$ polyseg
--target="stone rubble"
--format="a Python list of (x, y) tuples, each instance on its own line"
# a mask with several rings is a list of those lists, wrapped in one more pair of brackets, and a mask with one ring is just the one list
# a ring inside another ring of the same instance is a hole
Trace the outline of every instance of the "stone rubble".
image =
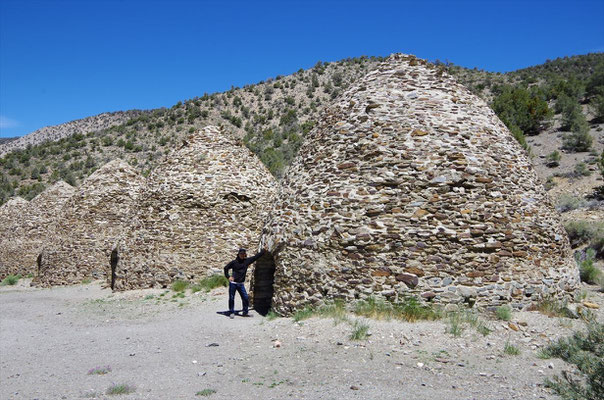
[(131, 220), (132, 209), (144, 180), (132, 167), (122, 160), (113, 160), (96, 171), (87, 178), (60, 210), (55, 223), (51, 228), (51, 238), (46, 248), (42, 251), (39, 263), (39, 272), (31, 284), (43, 286), (79, 284), (85, 279), (110, 279), (110, 260), (111, 250)]
[(277, 182), (260, 160), (233, 135), (215, 126), (208, 126), (201, 131), (189, 136), (183, 146), (169, 154), (148, 178), (136, 206), (137, 212), (131, 228), (124, 236), (117, 249), (118, 260), (116, 267), (114, 288), (118, 290), (151, 287), (165, 287), (177, 279), (193, 281), (213, 273), (222, 273), (222, 267), (235, 258), (238, 247), (250, 248), (250, 253), (257, 249), (263, 221), (277, 191)]
[(62, 181), (58, 181), (28, 202), (20, 198), (12, 199), (14, 205), (9, 205), (0, 212), (0, 280), (9, 275), (21, 274), (22, 276), (33, 275), (37, 273), (37, 258), (45, 244), (51, 236), (49, 228), (54, 222), (60, 209), (75, 192), (73, 187)]
[(408, 295), (417, 295), (426, 301), (448, 304), (468, 303), (486, 307), (509, 303), (518, 309), (544, 296), (565, 297), (578, 286), (579, 276), (564, 229), (548, 196), (540, 184), (527, 156), (505, 126), (483, 100), (472, 94), (441, 69), (413, 56), (396, 54), (355, 84), (325, 111), (317, 126), (308, 136), (285, 176), (270, 218), (263, 231), (261, 242), (268, 245), (275, 261), (273, 309), (282, 314), (289, 314), (307, 305), (339, 297), (348, 301), (375, 295), (396, 301)]

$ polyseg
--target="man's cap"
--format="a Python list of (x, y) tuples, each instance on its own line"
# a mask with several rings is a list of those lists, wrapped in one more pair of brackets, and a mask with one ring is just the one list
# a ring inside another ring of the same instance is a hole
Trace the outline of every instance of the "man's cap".
[(238, 254), (245, 253), (247, 253), (246, 249), (244, 248), (240, 248), (238, 252)]

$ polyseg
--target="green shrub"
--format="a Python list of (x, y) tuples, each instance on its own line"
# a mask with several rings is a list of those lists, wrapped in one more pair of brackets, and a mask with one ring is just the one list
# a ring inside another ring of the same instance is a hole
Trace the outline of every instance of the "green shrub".
[(596, 258), (601, 258), (604, 254), (604, 222), (598, 222), (578, 220), (579, 221), (573, 221), (567, 222), (564, 226), (569, 237), (572, 247), (576, 247), (587, 244), (589, 248), (594, 250)]
[(315, 124), (315, 122), (311, 120), (307, 120), (301, 125), (302, 131), (303, 134), (305, 135), (311, 131)]
[(537, 311), (547, 316), (551, 317), (555, 317), (576, 318), (576, 317), (568, 308), (566, 302), (562, 302), (558, 300), (549, 298), (545, 298), (536, 303), (531, 305), (529, 308), (530, 311)]
[(556, 113), (565, 115), (565, 114), (569, 113), (572, 109), (577, 107), (578, 103), (576, 99), (574, 99), (569, 96), (565, 94), (560, 94), (555, 103), (554, 109)]
[(551, 112), (548, 107), (543, 94), (538, 91), (529, 92), (525, 88), (506, 86), (498, 96), (493, 100), (492, 107), (498, 116), (511, 130), (513, 125), (518, 128), (525, 134), (536, 134), (541, 130), (543, 122), (551, 116)]
[(510, 355), (519, 355), (520, 353), (520, 349), (516, 346), (509, 343), (509, 341), (505, 343), (504, 348), (504, 353)]
[(227, 287), (229, 283), (228, 279), (224, 275), (216, 274), (202, 279), (199, 283), (202, 290), (208, 292), (215, 288), (222, 287)]
[(173, 282), (171, 286), (171, 289), (176, 292), (183, 292), (188, 288), (189, 284), (189, 282), (180, 280), (176, 280), (178, 281)]
[(595, 250), (591, 249), (586, 249), (588, 250), (584, 252), (580, 252), (576, 254), (576, 258), (579, 268), (581, 281), (591, 284), (596, 284), (600, 283), (602, 273), (594, 264)]
[(569, 151), (574, 152), (585, 152), (590, 150), (593, 142), (593, 138), (592, 138), (587, 131), (583, 130), (582, 131), (574, 132), (570, 134), (564, 136), (563, 141), (563, 148)]
[(216, 393), (216, 390), (212, 389), (205, 389), (201, 391), (198, 391), (196, 394), (196, 396), (209, 396)]
[(394, 308), (392, 304), (382, 299), (378, 299), (374, 297), (370, 297), (365, 300), (360, 300), (355, 303), (354, 312), (357, 315), (366, 317), (374, 319), (389, 319), (393, 318), (394, 314)]
[(596, 231), (604, 228), (604, 224), (581, 220), (577, 220), (573, 221), (565, 222), (564, 227), (569, 237), (572, 246), (575, 247), (588, 242), (594, 237)]
[(333, 318), (336, 324), (340, 322), (348, 320), (347, 311), (344, 302), (341, 300), (337, 300), (332, 302), (329, 302), (321, 306), (316, 310), (316, 314), (324, 318)]
[(367, 338), (368, 336), (369, 326), (367, 323), (357, 320), (355, 320), (352, 326), (353, 329), (351, 334), (350, 335), (350, 339), (353, 340), (363, 340)]
[(593, 265), (593, 260), (585, 260), (580, 263), (580, 276), (582, 281), (588, 283), (592, 284), (596, 284), (600, 283), (601, 276), (601, 272), (597, 267)]
[(272, 147), (268, 147), (259, 155), (261, 160), (267, 167), (272, 174), (278, 177), (281, 176), (283, 170), (285, 166), (283, 153), (277, 150)]
[(575, 365), (582, 377), (576, 379), (571, 373), (564, 371), (561, 377), (555, 376), (550, 380), (546, 380), (546, 385), (551, 388), (564, 399), (575, 400), (583, 399), (587, 400), (604, 398), (604, 345), (604, 323), (592, 322), (587, 325), (586, 331), (575, 332), (571, 337), (560, 339), (541, 352), (544, 357), (556, 357)]
[(280, 118), (280, 122), (279, 125), (282, 126), (286, 126), (291, 125), (295, 123), (297, 123), (297, 118), (296, 111), (292, 109), (289, 109), (284, 112)]
[(507, 305), (502, 305), (504, 306), (497, 307), (496, 312), (495, 312), (498, 319), (505, 321), (509, 321), (511, 320), (512, 312), (511, 308)]
[(23, 277), (19, 274), (15, 275), (9, 275), (3, 279), (0, 283), (0, 286), (5, 286), (9, 285), (11, 286), (16, 284), (16, 283)]
[(18, 195), (26, 199), (26, 200), (30, 200), (45, 190), (46, 186), (42, 183), (41, 182), (37, 182), (35, 183), (30, 185), (26, 185), (19, 188), (18, 192)]
[(31, 174), (30, 178), (33, 180), (40, 180), (41, 178), (41, 176), (38, 168), (33, 168), (31, 172)]
[(511, 125), (508, 127), (513, 136), (520, 145), (528, 152), (530, 151), (530, 147), (526, 141), (526, 138), (522, 130), (518, 127), (514, 125)]
[(356, 302), (354, 309), (354, 314), (374, 319), (397, 319), (412, 322), (419, 320), (433, 320), (441, 317), (440, 313), (431, 306), (423, 304), (415, 297), (410, 296), (403, 299), (401, 302), (395, 303), (388, 302), (382, 299), (377, 299), (374, 297), (370, 297), (365, 300), (360, 300)]
[(108, 388), (106, 392), (107, 395), (116, 395), (129, 394), (135, 392), (136, 390), (134, 386), (129, 384), (114, 384)]
[(279, 314), (271, 309), (267, 314), (266, 317), (269, 321), (271, 321), (280, 317), (280, 314)]
[(574, 172), (575, 176), (587, 176), (591, 175), (591, 171), (590, 171), (585, 163), (581, 162), (580, 162), (575, 165)]
[[(600, 173), (603, 179), (604, 179), (604, 151), (602, 151), (602, 152), (597, 160), (597, 165), (600, 171)], [(599, 185), (601, 186), (596, 187), (594, 191), (594, 196), (595, 198), (600, 200), (604, 200), (604, 185)]]
[(446, 332), (451, 334), (456, 337), (460, 337), (465, 329), (465, 325), (463, 319), (463, 314), (459, 312), (455, 312), (449, 314), (447, 321), (448, 325)]
[(102, 367), (96, 367), (91, 369), (86, 373), (89, 375), (103, 375), (107, 374), (112, 371), (112, 368), (109, 366), (106, 366)]
[(599, 122), (604, 121), (604, 87), (602, 87), (602, 89), (603, 93), (595, 96), (591, 99), (590, 103), (590, 107), (595, 116), (595, 120)]
[(544, 185), (546, 191), (552, 190), (551, 189), (556, 186), (556, 183), (553, 176), (548, 176)]
[(311, 318), (314, 314), (314, 310), (310, 307), (308, 306), (294, 313), (293, 318), (294, 322), (299, 322), (306, 319)]
[(582, 207), (586, 207), (587, 203), (584, 199), (576, 197), (572, 195), (568, 194), (564, 194), (559, 197), (556, 205), (556, 209), (560, 212), (565, 212), (577, 209)]
[(577, 100), (564, 101), (565, 102), (561, 111), (562, 117), (562, 124), (561, 128), (565, 130), (573, 131), (572, 126), (577, 127), (577, 124), (581, 125), (586, 120), (582, 112), (581, 106)]
[(560, 153), (557, 150), (547, 155), (546, 160), (546, 166), (550, 167), (551, 168), (559, 166), (559, 164), (561, 157)]
[(440, 310), (436, 309), (429, 305), (422, 304), (418, 298), (413, 296), (409, 296), (404, 298), (402, 302), (394, 303), (395, 318), (412, 322), (420, 320), (435, 320), (442, 317)]
[(466, 309), (461, 311), (451, 312), (447, 314), (447, 325), (446, 332), (458, 337), (468, 326), (474, 328), (479, 333), (486, 337), (492, 330), (485, 323), (483, 319), (475, 312)]

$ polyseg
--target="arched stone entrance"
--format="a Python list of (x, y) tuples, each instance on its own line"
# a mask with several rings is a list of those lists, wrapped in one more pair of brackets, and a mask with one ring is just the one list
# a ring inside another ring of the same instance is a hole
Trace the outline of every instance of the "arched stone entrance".
[(273, 288), (275, 268), (275, 263), (272, 253), (267, 253), (260, 257), (256, 262), (252, 283), (252, 302), (254, 310), (261, 315), (265, 315), (270, 311), (273, 293)]
[(112, 251), (110, 260), (111, 268), (111, 279), (110, 286), (112, 290), (114, 289), (116, 278), (116, 269), (119, 259), (118, 249), (117, 248)]

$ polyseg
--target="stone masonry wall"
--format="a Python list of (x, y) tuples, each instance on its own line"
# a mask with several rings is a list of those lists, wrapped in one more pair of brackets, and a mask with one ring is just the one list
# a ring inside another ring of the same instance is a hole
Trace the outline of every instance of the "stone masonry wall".
[(577, 287), (578, 275), (567, 238), (549, 198), (537, 179), (527, 155), (485, 102), (472, 94), (441, 70), (415, 57), (395, 54), (343, 94), (323, 115), (316, 128), (309, 134), (296, 159), (287, 172), (270, 220), (263, 230), (262, 242), (268, 244), (276, 263), (273, 308), (281, 313), (288, 314), (308, 304), (335, 298), (350, 300), (375, 295), (395, 301), (411, 294), (439, 303), (469, 303), (487, 307), (509, 303), (518, 308), (545, 295), (564, 296)]
[(79, 284), (85, 279), (110, 279), (110, 253), (118, 239), (131, 220), (132, 209), (144, 180), (133, 168), (123, 161), (115, 160), (106, 164), (87, 178), (62, 208), (52, 229), (52, 240), (43, 251), (41, 255), (39, 275), (33, 281), (34, 285), (45, 286)]
[(115, 271), (115, 289), (119, 290), (157, 286), (166, 286), (177, 279), (192, 280), (202, 278), (211, 273), (222, 273), (222, 267), (235, 258), (238, 247), (250, 248), (250, 254), (257, 249), (262, 225), (277, 189), (276, 181), (259, 159), (231, 134), (213, 126), (209, 126), (189, 137), (184, 145), (169, 155), (150, 175), (137, 204), (137, 214), (133, 222), (133, 228), (127, 232), (118, 249), (119, 260)]
[(28, 261), (21, 261), (21, 255), (28, 252), (22, 248), (19, 243), (25, 234), (33, 229), (34, 225), (31, 220), (31, 207), (29, 202), (19, 196), (11, 199), (0, 207), (0, 280), (11, 274), (27, 274), (35, 272), (35, 261), (33, 265)]
[(10, 214), (0, 218), (0, 225), (3, 232), (0, 236), (0, 280), (10, 274), (33, 275), (37, 274), (37, 260), (38, 256), (51, 236), (49, 228), (54, 222), (60, 209), (73, 194), (76, 189), (62, 181), (58, 181), (29, 202), (22, 199), (16, 201), (21, 205), (12, 209)]

